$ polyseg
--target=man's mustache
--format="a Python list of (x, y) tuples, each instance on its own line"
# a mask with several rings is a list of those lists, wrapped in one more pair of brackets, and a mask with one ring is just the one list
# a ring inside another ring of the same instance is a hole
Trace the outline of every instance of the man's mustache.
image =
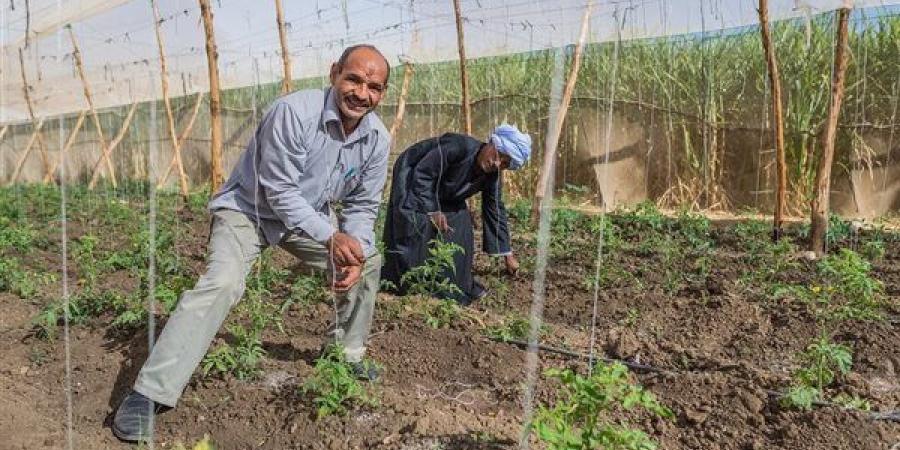
[(356, 105), (368, 107), (370, 107), (372, 103), (367, 100), (359, 98), (354, 95), (350, 95), (346, 97), (348, 101), (350, 101)]

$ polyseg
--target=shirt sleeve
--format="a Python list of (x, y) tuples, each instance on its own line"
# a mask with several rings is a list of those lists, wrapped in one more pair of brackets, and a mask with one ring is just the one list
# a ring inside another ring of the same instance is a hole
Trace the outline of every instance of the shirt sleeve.
[(483, 248), (486, 253), (495, 256), (504, 256), (512, 253), (508, 225), (508, 215), (502, 197), (502, 182), (500, 174), (487, 183), (482, 191), (483, 243)]
[(335, 230), (329, 221), (315, 210), (306, 200), (298, 184), (308, 152), (307, 148), (302, 138), (302, 123), (286, 103), (276, 103), (264, 117), (257, 132), (257, 150), (259, 154), (258, 181), (272, 210), (289, 230), (299, 230), (305, 232), (314, 240), (323, 244), (331, 237)]
[(344, 207), (341, 213), (341, 227), (343, 231), (357, 239), (363, 248), (366, 257), (374, 255), (377, 251), (375, 244), (376, 242), (374, 229), (386, 179), (390, 144), (390, 138), (379, 133), (377, 142), (372, 156), (373, 160), (367, 163), (360, 176), (360, 184), (356, 187), (343, 199)]

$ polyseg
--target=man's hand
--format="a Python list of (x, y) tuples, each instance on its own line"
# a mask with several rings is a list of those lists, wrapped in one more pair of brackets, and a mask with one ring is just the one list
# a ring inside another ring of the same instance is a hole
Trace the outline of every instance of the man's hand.
[(358, 282), (361, 276), (362, 266), (357, 265), (353, 266), (347, 266), (336, 268), (336, 278), (333, 282), (332, 286), (335, 292), (340, 293), (344, 293), (350, 290), (354, 284)]
[(452, 230), (449, 225), (446, 217), (441, 211), (429, 213), (429, 216), (433, 224), (438, 231), (445, 233)]
[(520, 266), (518, 261), (513, 254), (509, 254), (504, 257), (507, 273), (511, 275), (516, 275)]
[(360, 266), (364, 264), (365, 258), (359, 241), (348, 234), (336, 231), (326, 243), (326, 247), (331, 255), (335, 267), (341, 268), (349, 266)]

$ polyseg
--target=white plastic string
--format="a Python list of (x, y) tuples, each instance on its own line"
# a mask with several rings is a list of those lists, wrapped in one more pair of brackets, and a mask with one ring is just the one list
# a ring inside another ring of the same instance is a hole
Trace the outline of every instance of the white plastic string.
[[(523, 397), (523, 424), (519, 444), (521, 449), (526, 450), (530, 448), (530, 429), (528, 425), (532, 420), (534, 412), (534, 397), (537, 380), (538, 356), (538, 340), (544, 309), (546, 271), (549, 252), (550, 229), (554, 194), (554, 165), (549, 172), (549, 181), (546, 186), (540, 210), (537, 239), (536, 267), (533, 283), (533, 297), (529, 315), (530, 325), (525, 363), (525, 383)], [(549, 106), (550, 114), (545, 151), (552, 153), (558, 142), (558, 137), (553, 130), (561, 101), (564, 79), (565, 56), (562, 47), (555, 49), (554, 68)]]
[[(66, 432), (65, 430), (66, 449), (74, 450), (74, 433), (71, 356), (70, 337), (70, 299), (68, 281), (68, 245), (66, 171), (66, 161), (64, 157), (59, 166), (60, 190), (61, 252), (62, 291), (63, 303), (65, 370)], [(60, 123), (58, 140), (61, 150), (64, 143), (63, 119), (60, 118)], [(62, 29), (56, 33), (56, 40), (57, 52), (62, 47)], [(56, 0), (57, 12), (61, 7), (61, 0)], [(0, 85), (2, 85), (2, 79), (0, 79)]]
[[(616, 32), (617, 38), (613, 44), (612, 67), (609, 84), (609, 98), (604, 145), (604, 156), (603, 177), (605, 182), (609, 180), (609, 158), (611, 147), (611, 137), (613, 129), (613, 114), (615, 93), (619, 60), (619, 50), (621, 38), (621, 30), (624, 25), (624, 16), (620, 24), (618, 16), (619, 9), (617, 5), (613, 16), (616, 22)], [(609, 206), (613, 199), (603, 197), (603, 211), (601, 217), (601, 225), (598, 240), (594, 279), (591, 327), (589, 346), (588, 373), (593, 374), (595, 357), (596, 328), (599, 291), (599, 279), (603, 258), (603, 249), (606, 220)]]
[[(153, 180), (157, 180), (159, 171), (157, 164), (159, 153), (158, 139), (150, 139), (148, 150), (149, 154), (147, 159), (149, 167), (148, 172), (151, 180), (148, 184), (149, 193), (148, 197), (149, 209), (148, 225), (149, 229), (148, 281), (148, 304), (147, 331), (148, 353), (152, 352), (155, 342), (156, 318), (156, 300), (155, 295), (156, 273), (156, 259), (157, 211), (158, 203), (156, 184)], [(148, 406), (150, 410), (148, 415), (150, 419), (148, 444), (150, 450), (154, 450), (155, 428), (155, 404), (151, 401)], [(156, 102), (150, 102), (149, 135), (155, 137), (157, 133), (157, 125)], [(150, 79), (155, 81), (155, 72), (150, 72)]]

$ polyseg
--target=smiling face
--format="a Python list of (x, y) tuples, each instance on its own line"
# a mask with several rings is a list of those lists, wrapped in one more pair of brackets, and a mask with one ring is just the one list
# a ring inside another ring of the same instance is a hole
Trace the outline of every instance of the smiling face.
[(335, 100), (341, 115), (342, 124), (345, 132), (349, 133), (356, 128), (362, 118), (379, 104), (387, 89), (388, 67), (384, 57), (375, 50), (368, 48), (358, 48), (351, 53), (343, 64), (337, 63), (332, 65), (330, 76), (331, 82), (335, 92)]
[(479, 169), (485, 173), (493, 173), (508, 168), (510, 164), (510, 156), (497, 150), (493, 143), (489, 142), (482, 146), (476, 158), (476, 163)]

